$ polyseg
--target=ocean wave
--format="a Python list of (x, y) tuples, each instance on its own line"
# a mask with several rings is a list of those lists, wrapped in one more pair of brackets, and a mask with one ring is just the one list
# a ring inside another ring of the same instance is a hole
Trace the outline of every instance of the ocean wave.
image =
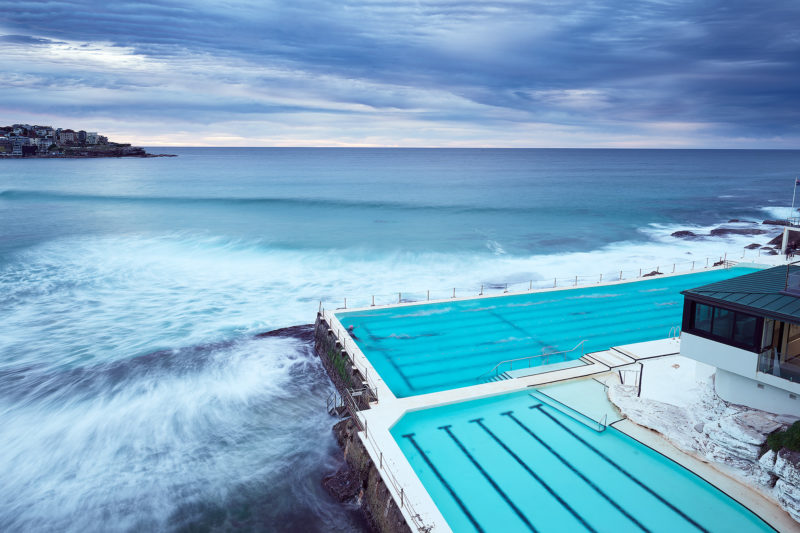
[[(432, 210), (459, 213), (528, 213), (530, 209), (515, 207), (495, 207), (461, 204), (430, 204), (325, 198), (279, 197), (211, 197), (112, 195), (81, 194), (52, 191), (44, 191), (9, 189), (0, 192), (0, 200), (4, 201), (121, 203), (179, 205), (262, 206), (278, 206), (316, 208), (339, 208), (348, 209), (357, 208), (373, 210), (428, 211)], [(488, 240), (487, 246), (496, 248), (497, 253), (503, 253), (501, 246), (494, 241)], [(380, 219), (377, 221), (386, 224), (386, 220)]]

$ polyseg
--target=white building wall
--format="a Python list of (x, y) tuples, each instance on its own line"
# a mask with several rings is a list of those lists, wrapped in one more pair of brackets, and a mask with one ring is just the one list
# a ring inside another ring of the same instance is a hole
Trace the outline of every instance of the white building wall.
[(754, 353), (684, 332), (681, 336), (680, 355), (708, 364), (717, 368), (715, 379), (715, 390), (720, 397), (729, 402), (744, 405), (774, 413), (800, 416), (800, 383), (796, 383), (767, 374), (758, 372), (758, 355)]
[(755, 379), (756, 375), (758, 358), (757, 354), (684, 332), (681, 335), (681, 346), (680, 351), (681, 355), (691, 358), (721, 369), (736, 373), (743, 376)]
[(774, 413), (791, 415), (800, 417), (800, 401), (798, 395), (783, 389), (735, 374), (718, 368), (715, 377), (715, 390), (720, 397), (728, 402), (745, 405), (754, 408)]

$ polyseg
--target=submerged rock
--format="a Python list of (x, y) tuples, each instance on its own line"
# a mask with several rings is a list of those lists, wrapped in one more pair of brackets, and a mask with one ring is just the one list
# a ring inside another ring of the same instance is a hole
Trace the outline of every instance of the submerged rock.
[(745, 248), (750, 250), (757, 249), (761, 247), (761, 245), (757, 243), (754, 243), (747, 245)]
[(762, 222), (762, 224), (767, 225), (773, 225), (784, 226), (788, 225), (788, 221), (786, 220), (779, 220), (767, 219)]
[(680, 238), (695, 238), (699, 237), (698, 235), (691, 231), (687, 230), (682, 230), (674, 232), (670, 235), (673, 237)]

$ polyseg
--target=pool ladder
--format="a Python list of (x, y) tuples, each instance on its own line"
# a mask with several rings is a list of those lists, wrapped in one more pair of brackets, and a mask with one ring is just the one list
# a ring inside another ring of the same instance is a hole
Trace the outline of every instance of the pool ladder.
[[(490, 370), (478, 376), (477, 381), (484, 382), (490, 382), (506, 380), (513, 377), (506, 371), (499, 373), (500, 366), (508, 365), (510, 371), (514, 369), (514, 365), (517, 364), (518, 368), (531, 368), (533, 360), (543, 359), (545, 364), (549, 364), (549, 357), (557, 355), (563, 355), (563, 361), (566, 361), (566, 354), (576, 351), (578, 348), (582, 348), (586, 340), (584, 339), (577, 344), (572, 349), (546, 353), (530, 356), (502, 361), (498, 363)], [(494, 376), (489, 375), (494, 374)]]

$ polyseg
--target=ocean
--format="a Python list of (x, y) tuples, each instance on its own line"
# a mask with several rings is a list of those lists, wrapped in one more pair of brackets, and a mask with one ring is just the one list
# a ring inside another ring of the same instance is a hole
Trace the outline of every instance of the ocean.
[[(720, 258), (754, 260), (761, 252), (744, 247), (772, 239), (780, 229), (759, 222), (789, 215), (795, 176), (800, 172), (800, 151), (648, 150), (313, 149), (166, 148), (148, 151), (175, 153), (177, 158), (130, 159), (0, 160), (0, 456), (0, 531), (366, 531), (356, 507), (336, 503), (321, 487), (320, 478), (342, 465), (324, 403), (332, 389), (308, 341), (298, 336), (255, 336), (279, 328), (312, 322), (320, 304), (329, 308), (395, 301), (403, 295), (460, 296), (488, 289), (590, 280), (653, 270), (669, 271)], [(743, 230), (764, 229), (766, 234), (707, 236), (722, 225)], [(702, 235), (691, 240), (670, 236), (679, 229)]]

